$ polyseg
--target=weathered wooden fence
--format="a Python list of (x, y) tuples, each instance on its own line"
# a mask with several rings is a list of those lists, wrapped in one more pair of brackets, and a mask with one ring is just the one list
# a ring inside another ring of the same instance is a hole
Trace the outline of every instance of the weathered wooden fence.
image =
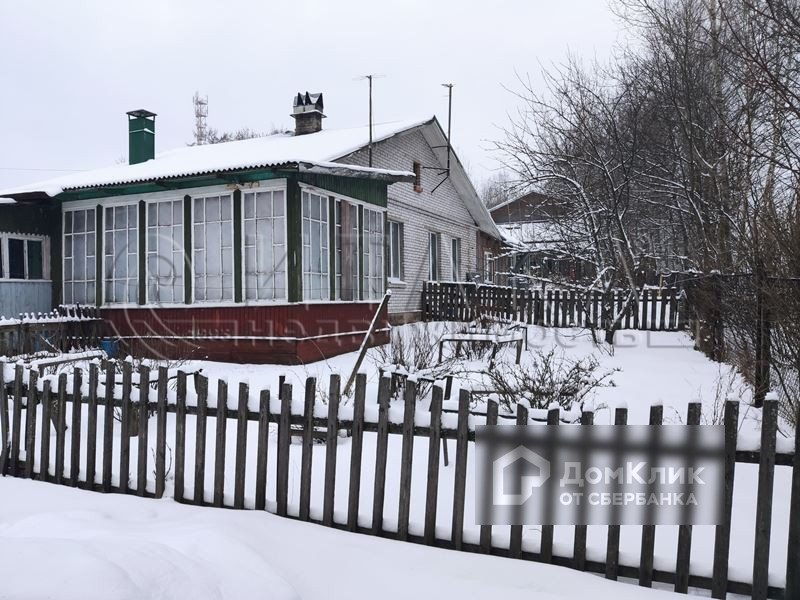
[[(423, 283), (422, 308), (424, 320), (472, 321), (480, 317), (491, 317), (519, 321), (531, 324), (556, 327), (605, 327), (606, 321), (621, 313), (628, 291), (617, 291), (604, 294), (598, 291), (583, 292), (576, 290), (535, 290), (462, 282), (428, 282)], [(623, 329), (673, 331), (685, 329), (687, 322), (687, 313), (679, 291), (675, 288), (653, 289), (644, 288), (641, 292), (639, 302), (631, 304), (622, 317), (621, 325)], [(604, 305), (615, 310), (603, 310)]]
[(17, 319), (0, 320), (0, 356), (11, 356), (28, 355), (38, 352), (65, 352), (71, 349), (97, 348), (102, 334), (102, 320), (97, 309), (92, 307), (60, 307), (59, 310), (45, 315), (22, 315)]
[[(587, 526), (555, 526), (569, 529), (572, 553), (554, 552), (554, 526), (542, 526), (538, 548), (532, 548), (521, 527), (481, 526), (479, 533), (465, 519), (468, 483), (474, 484), (468, 462), (477, 424), (496, 424), (499, 406), (490, 400), (485, 418), (470, 415), (471, 394), (461, 389), (457, 402), (457, 414), (443, 414), (443, 388), (434, 385), (429, 412), (418, 409), (413, 380), (407, 381), (403, 400), (390, 400), (390, 377), (381, 378), (376, 399), (366, 400), (366, 375), (358, 375), (353, 400), (342, 400), (338, 375), (330, 377), (325, 403), (318, 401), (317, 382), (309, 377), (299, 403), (291, 385), (283, 382), (277, 399), (266, 389), (252, 399), (247, 383), (231, 391), (224, 380), (216, 381), (216, 401), (212, 403), (207, 378), (159, 369), (155, 378), (145, 366), (135, 372), (129, 363), (123, 363), (121, 377), (111, 362), (91, 365), (86, 382), (81, 371), (39, 378), (38, 373), (15, 366), (13, 381), (0, 382), (0, 412), (4, 450), (0, 466), (2, 473), (97, 491), (160, 497), (167, 493), (167, 473), (173, 473), (172, 493), (177, 501), (196, 505), (255, 509), (353, 531), (441, 547), (543, 562), (606, 575), (609, 579), (630, 578), (649, 588), (657, 581), (685, 594), (690, 587), (710, 590), (716, 599), (733, 592), (759, 598), (800, 598), (800, 487), (799, 434), (795, 440), (795, 454), (776, 452), (777, 403), (768, 399), (764, 406), (760, 451), (737, 449), (738, 402), (725, 404), (726, 458), (725, 517), (714, 536), (713, 575), (695, 573), (691, 566), (693, 527), (686, 525), (679, 528), (674, 572), (653, 567), (657, 526), (642, 526), (639, 564), (633, 565), (620, 560), (620, 526), (607, 526), (605, 561), (587, 558)], [(732, 580), (727, 573), (731, 546), (741, 544), (730, 536), (736, 463), (758, 464), (752, 581)], [(776, 465), (792, 468), (792, 502), (787, 527), (790, 531), (785, 589), (768, 583), (773, 487)], [(424, 495), (424, 524), (411, 523), (413, 457), (416, 444), (427, 449), (423, 490), (414, 490), (415, 498)], [(341, 430), (350, 432), (349, 471), (346, 481), (337, 481), (337, 455)], [(324, 438), (324, 461), (316, 462), (324, 477), (313, 477), (315, 438)], [(456, 441), (450, 467), (443, 467), (439, 456), (443, 440)], [(387, 489), (397, 490), (397, 512), (386, 518)], [(346, 489), (346, 511), (334, 511), (336, 486)], [(700, 403), (688, 407), (687, 424), (700, 423)], [(448, 526), (437, 525), (437, 509), (452, 508)], [(662, 425), (662, 406), (651, 407), (650, 423)], [(529, 424), (527, 408), (518, 405), (517, 424)], [(292, 445), (300, 456), (299, 478), (291, 465)], [(371, 487), (371, 506), (361, 506), (362, 488)], [(615, 423), (627, 424), (627, 409), (616, 408)], [(321, 502), (312, 502), (312, 485), (324, 487)], [(592, 426), (594, 413), (584, 412), (579, 426)], [(440, 501), (440, 477), (453, 483)], [(559, 409), (548, 411), (548, 424), (559, 424)], [(268, 497), (268, 472), (273, 473), (274, 496)], [(390, 452), (390, 437), (399, 441), (399, 452)], [(365, 451), (365, 432), (371, 432), (369, 449)]]

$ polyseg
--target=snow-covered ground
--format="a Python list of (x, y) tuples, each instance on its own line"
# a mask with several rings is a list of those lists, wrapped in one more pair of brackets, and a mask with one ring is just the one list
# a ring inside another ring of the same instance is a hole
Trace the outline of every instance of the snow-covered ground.
[[(589, 336), (579, 330), (530, 327), (529, 340), (532, 349), (562, 348), (566, 356), (577, 358), (595, 356), (602, 370), (613, 370), (614, 387), (600, 388), (589, 402), (597, 408), (596, 423), (609, 423), (614, 406), (628, 405), (630, 423), (647, 423), (651, 402), (663, 403), (665, 420), (678, 423), (685, 416), (687, 402), (701, 400), (705, 422), (714, 422), (725, 396), (732, 395), (744, 401), (740, 411), (740, 434), (745, 445), (757, 447), (761, 411), (747, 407), (748, 393), (735, 373), (693, 350), (691, 340), (683, 333), (653, 332), (621, 332), (613, 355), (593, 345)], [(302, 386), (307, 376), (317, 377), (320, 387), (326, 390), (329, 374), (340, 373), (344, 382), (356, 362), (355, 352), (304, 366), (246, 365), (193, 361), (181, 367), (190, 371), (200, 367), (210, 379), (210, 404), (216, 404), (216, 378), (225, 378), (231, 391), (228, 405), (235, 406), (236, 383), (247, 380), (251, 388), (251, 404), (258, 396), (258, 390), (269, 388), (276, 395), (278, 378), (282, 373), (295, 387), (295, 402), (302, 411)], [(737, 465), (735, 486), (730, 578), (749, 582), (752, 572), (757, 465)], [(770, 584), (783, 586), (786, 561), (790, 468), (776, 468), (770, 565)], [(145, 501), (142, 509), (152, 511), (153, 519), (165, 514), (170, 523), (194, 521), (197, 513), (212, 521), (229, 518), (256, 528), (259, 519), (266, 519), (264, 527), (276, 529), (278, 538), (297, 536), (282, 528), (306, 530), (306, 526), (277, 520), (268, 514), (254, 513), (249, 516), (230, 516), (232, 511), (208, 510), (181, 514), (194, 510), (165, 501)], [(426, 471), (428, 444), (418, 439), (414, 447), (411, 499), (410, 532), (421, 535), (425, 516)], [(396, 530), (398, 513), (400, 436), (390, 436), (384, 524), (386, 530)], [(364, 527), (371, 524), (375, 436), (367, 432), (364, 437), (359, 521)], [(346, 522), (350, 452), (350, 439), (340, 439), (337, 455), (335, 522)], [(449, 539), (452, 507), (453, 471), (451, 467), (440, 466), (437, 537)], [(691, 573), (710, 576), (714, 527), (694, 527)], [(678, 527), (658, 527), (656, 536), (655, 568), (665, 570), (674, 570)], [(311, 517), (321, 518), (325, 446), (315, 446), (313, 456)], [(621, 532), (620, 563), (637, 566), (641, 544), (641, 527), (624, 526)], [(245, 505), (254, 506), (256, 424), (251, 422), (248, 437), (248, 463), (245, 476)], [(289, 514), (299, 511), (300, 446), (291, 446)], [(477, 543), (479, 532), (474, 516), (474, 479), (468, 476), (464, 541)], [(590, 560), (604, 561), (607, 527), (588, 527), (587, 556)], [(226, 505), (232, 504), (236, 424), (230, 421), (227, 434)], [(377, 365), (383, 362), (378, 349), (372, 349), (362, 368), (368, 375), (367, 403), (375, 403), (377, 395)], [(454, 395), (460, 386), (482, 390), (486, 382), (474, 372), (486, 364), (463, 361), (458, 367), (468, 373), (456, 379)], [(555, 526), (554, 551), (559, 556), (572, 556), (573, 527)], [(274, 425), (270, 440), (267, 494), (267, 509), (275, 511), (275, 444)], [(214, 427), (207, 431), (205, 496), (211, 500)], [(536, 552), (539, 546), (540, 528), (532, 525), (523, 531), (523, 549)], [(187, 417), (187, 456), (194, 456), (195, 417)], [(508, 546), (509, 528), (495, 526), (493, 544), (499, 547)], [(191, 542), (177, 541), (181, 548), (195, 546), (192, 556), (205, 556), (206, 546), (193, 537)], [(493, 573), (517, 569), (515, 561), (492, 562)], [(344, 568), (331, 581), (356, 581), (364, 572), (363, 568), (343, 578)], [(192, 467), (186, 470), (185, 488), (190, 499), (194, 487)], [(170, 553), (174, 532), (157, 539)], [(320, 537), (350, 540), (350, 536), (323, 530)], [(412, 556), (422, 557), (428, 552), (439, 552), (411, 545)], [(174, 418), (168, 417), (168, 444), (173, 444)], [(565, 581), (584, 577), (576, 573), (557, 571)], [(792, 446), (791, 440), (779, 438), (779, 450)], [(535, 359), (534, 351), (524, 353), (523, 364)], [(92, 517), (93, 521), (114, 520), (122, 512), (112, 512), (106, 520)], [(317, 554), (305, 556), (312, 570)], [(34, 498), (42, 487), (34, 487), (26, 497)], [(513, 351), (509, 350), (500, 358), (513, 361)], [(131, 456), (136, 456), (136, 439), (131, 439)], [(138, 528), (123, 524), (105, 523), (109, 527)], [(486, 591), (482, 579), (476, 583), (476, 590)], [(402, 417), (399, 405), (389, 414)], [(399, 329), (409, 336), (414, 325)], [(102, 429), (102, 409), (98, 419), (98, 431)], [(242, 561), (249, 565), (249, 555), (244, 551)], [(381, 577), (390, 579), (390, 575), (377, 570)], [(456, 446), (450, 441), (451, 459)], [(165, 493), (172, 494), (170, 479)], [(425, 411), (424, 399), (417, 416)], [(151, 424), (150, 441), (156, 439)], [(179, 522), (180, 514), (192, 515)], [(389, 544), (380, 540), (363, 543)], [(201, 569), (207, 577), (215, 572)], [(120, 507), (133, 499), (123, 498)], [(94, 500), (79, 500), (94, 506)], [(148, 489), (153, 489), (154, 481), (148, 481)], [(65, 459), (69, 469), (69, 450)], [(40, 504), (31, 499), (32, 508)], [(152, 464), (147, 473), (152, 478)], [(281, 545), (274, 545), (280, 555)]]
[(355, 534), (281, 518), (262, 512), (205, 509), (178, 504), (168, 499), (157, 501), (119, 495), (106, 495), (13, 478), (0, 478), (0, 599), (123, 600), (170, 599), (217, 600), (263, 599), (346, 600), (426, 598), (560, 600), (593, 598), (621, 600), (678, 598), (676, 594), (647, 590), (558, 567), (438, 549)]

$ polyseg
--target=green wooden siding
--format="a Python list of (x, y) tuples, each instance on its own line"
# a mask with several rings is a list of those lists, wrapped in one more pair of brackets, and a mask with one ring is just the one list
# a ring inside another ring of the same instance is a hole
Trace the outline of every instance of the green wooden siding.
[(301, 302), (303, 298), (302, 279), (302, 212), (300, 187), (295, 179), (287, 179), (286, 204), (287, 238), (286, 242), (287, 254), (287, 277), (288, 283), (287, 296), (289, 302)]
[(18, 203), (0, 204), (0, 231), (12, 233), (13, 232), (47, 236), (50, 240), (50, 276), (52, 283), (52, 305), (57, 306), (62, 300), (62, 224), (61, 201), (55, 200), (47, 204), (22, 204)]

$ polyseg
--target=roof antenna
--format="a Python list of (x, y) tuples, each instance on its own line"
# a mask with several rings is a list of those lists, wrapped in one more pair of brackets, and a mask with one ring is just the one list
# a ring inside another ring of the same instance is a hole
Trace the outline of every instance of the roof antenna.
[(194, 136), (196, 145), (204, 145), (207, 141), (207, 126), (208, 104), (208, 96), (200, 96), (199, 92), (195, 92), (193, 99), (195, 118), (195, 127)]
[(444, 175), (444, 177), (431, 191), (431, 195), (450, 177), (451, 153), (451, 135), (452, 113), (452, 89), (455, 85), (452, 83), (443, 83), (442, 86), (448, 88), (448, 114), (447, 135), (446, 146), (434, 146), (437, 147), (446, 147), (447, 151), (446, 168), (445, 170), (440, 172), (439, 175)]
[(368, 146), (369, 162), (368, 166), (373, 168), (373, 92), (373, 79), (385, 77), (383, 75), (373, 74), (369, 74), (358, 78), (358, 80), (368, 80), (369, 94), (369, 141)]

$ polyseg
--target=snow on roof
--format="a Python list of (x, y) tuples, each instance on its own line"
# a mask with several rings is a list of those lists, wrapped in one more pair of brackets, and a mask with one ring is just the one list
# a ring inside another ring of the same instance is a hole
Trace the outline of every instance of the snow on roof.
[[(340, 173), (347, 172), (362, 173), (366, 176), (380, 176), (392, 178), (414, 177), (411, 171), (378, 169), (333, 162), (367, 145), (369, 137), (368, 126), (342, 129), (331, 129), (299, 136), (283, 133), (245, 140), (198, 146), (188, 146), (158, 154), (154, 159), (134, 165), (119, 165), (62, 176), (57, 178), (0, 191), (0, 197), (39, 193), (52, 197), (65, 191), (105, 186), (129, 184), (163, 179), (256, 168), (268, 168), (296, 164), (304, 171)], [(375, 124), (373, 128), (373, 140), (377, 142), (408, 129), (431, 121), (432, 117), (421, 119)]]
[(500, 232), (506, 244), (515, 249), (525, 251), (565, 250), (567, 243), (567, 236), (561, 227), (551, 222), (538, 221), (534, 222), (501, 223), (497, 225)]

